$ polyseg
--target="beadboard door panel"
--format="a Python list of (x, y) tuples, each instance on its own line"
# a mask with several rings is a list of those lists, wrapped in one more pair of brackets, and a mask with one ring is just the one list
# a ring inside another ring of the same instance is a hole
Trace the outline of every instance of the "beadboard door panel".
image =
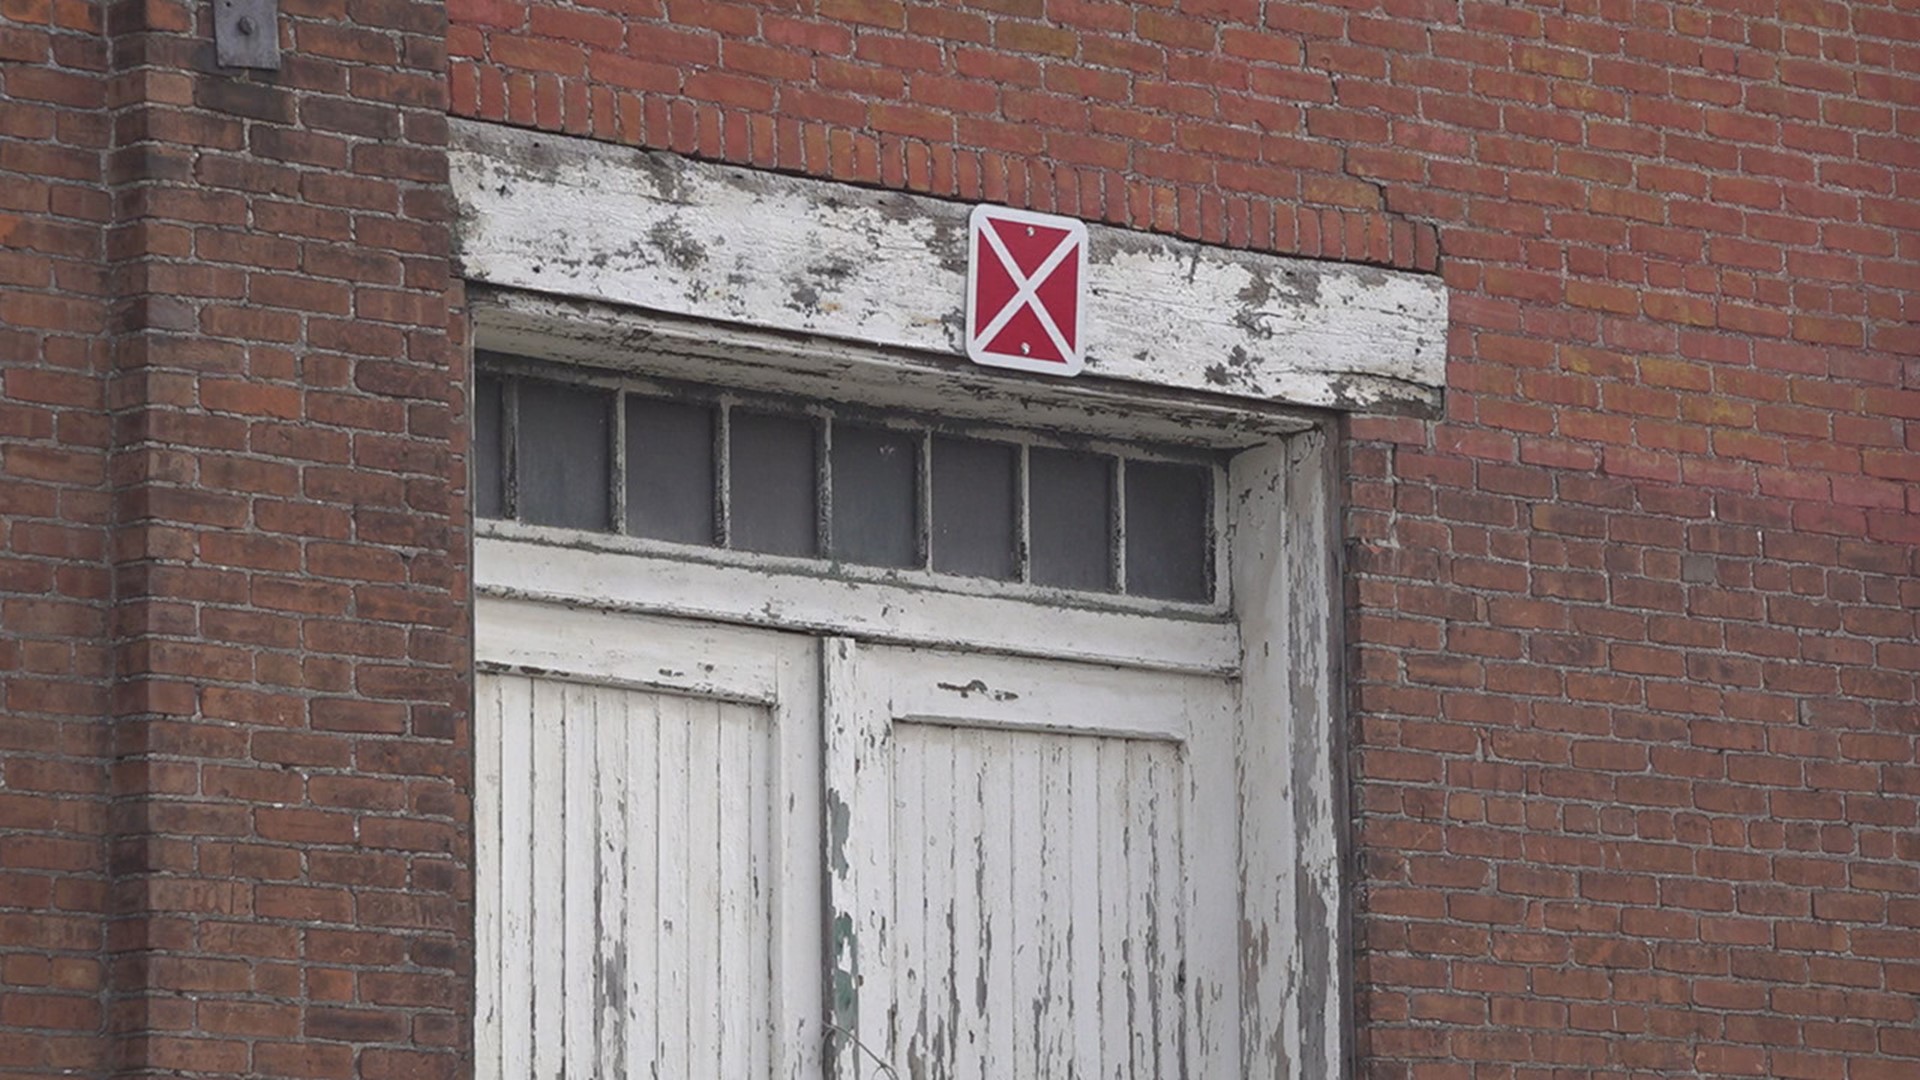
[[(846, 986), (833, 996), (839, 1023), (907, 1074), (932, 1080), (1217, 1077), (1239, 1075), (1238, 875), (1235, 683), (1228, 679), (854, 643), (840, 638), (827, 644), (828, 806), (845, 808), (846, 827), (830, 857), (831, 952)], [(861, 1075), (849, 1060), (836, 1075)]]
[(521, 610), (497, 626), (476, 691), (478, 992), (476, 1075), (507, 1078), (718, 1076), (796, 1080), (817, 1076), (820, 1027), (817, 651), (810, 639), (684, 622)]

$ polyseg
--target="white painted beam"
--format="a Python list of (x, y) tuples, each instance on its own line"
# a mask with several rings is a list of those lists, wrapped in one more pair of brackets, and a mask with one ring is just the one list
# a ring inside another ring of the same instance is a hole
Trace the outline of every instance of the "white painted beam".
[[(468, 280), (705, 319), (963, 357), (967, 204), (698, 162), (671, 155), (456, 119), (450, 159), (458, 211), (457, 258)], [(1092, 224), (1089, 239), (1086, 373), (1110, 379), (1294, 405), (1359, 410), (1434, 410), (1444, 378), (1445, 291), (1437, 278), (1362, 266), (1289, 259)]]

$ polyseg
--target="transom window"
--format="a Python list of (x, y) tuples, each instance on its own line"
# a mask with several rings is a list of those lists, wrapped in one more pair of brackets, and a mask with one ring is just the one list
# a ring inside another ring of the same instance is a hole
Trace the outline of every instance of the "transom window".
[(483, 352), (476, 387), (475, 502), (478, 516), (714, 548), (1192, 603), (1215, 602), (1222, 455), (1183, 447), (1062, 441), (1015, 429), (989, 429), (910, 414), (878, 413), (846, 404), (714, 391)]

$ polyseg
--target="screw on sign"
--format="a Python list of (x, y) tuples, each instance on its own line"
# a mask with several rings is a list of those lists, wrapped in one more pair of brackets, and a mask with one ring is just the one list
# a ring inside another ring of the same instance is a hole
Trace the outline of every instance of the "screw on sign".
[(984, 205), (975, 207), (970, 217), (967, 311), (967, 352), (974, 363), (1066, 376), (1078, 374), (1082, 368), (1084, 328), (1082, 314), (1086, 274), (1087, 236), (1083, 222), (1070, 218)]

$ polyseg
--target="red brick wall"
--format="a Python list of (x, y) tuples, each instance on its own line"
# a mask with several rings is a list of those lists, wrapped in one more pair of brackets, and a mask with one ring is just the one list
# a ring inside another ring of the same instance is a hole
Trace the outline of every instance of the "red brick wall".
[(444, 8), (405, 0), (290, 0), (282, 5), (283, 70), (253, 75), (214, 67), (207, 4), (156, 0), (108, 6), (65, 0), (11, 0), (0, 7), (0, 457), (0, 618), (0, 685), (6, 694), (0, 749), (0, 1073), (423, 1077), (459, 1072), (470, 992), (465, 866), (466, 673), (463, 363), (447, 265)]
[(106, 981), (106, 853), (108, 694), (109, 499), (106, 400), (108, 285), (104, 263), (109, 200), (101, 173), (109, 137), (104, 105), (108, 56), (95, 9), (83, 4), (0, 6), (0, 1072), (100, 1069)]
[(1350, 423), (1349, 550), (1364, 1071), (1383, 1080), (1665, 1074), (1887, 1078), (1920, 1075), (1920, 452), (1920, 14), (1890, 4), (1582, 1), (1562, 6), (999, 0), (973, 7), (858, 0), (758, 5), (676, 0), (531, 5), (509, 0), (285, 0), (282, 72), (246, 75), (211, 67), (207, 4), (5, 0), (0, 13), (0, 1070), (321, 1076), (459, 1073), (468, 1003), (462, 363), (446, 257), (444, 111), (954, 198), (997, 200), (1244, 247), (1440, 270), (1455, 293), (1447, 416)]
[(452, 0), (451, 96), (456, 113), (858, 182), (1033, 206), (1233, 245), (1440, 270), (1454, 293), (1448, 402), (1443, 420), (1363, 419), (1349, 424), (1349, 534), (1364, 1071), (1379, 1079), (1670, 1074), (1875, 1078), (1920, 1076), (1920, 633), (1920, 330), (1920, 14), (1886, 3), (1578, 0), (1563, 5), (995, 0), (982, 3)]
[(108, 432), (104, 388), (110, 355), (100, 332), (111, 308), (103, 259), (109, 208), (102, 170), (110, 130), (103, 111), (107, 54), (94, 7), (10, 2), (0, 7), (0, 1073), (100, 1069), (104, 1028), (107, 772), (108, 605), (111, 501), (107, 489)]

